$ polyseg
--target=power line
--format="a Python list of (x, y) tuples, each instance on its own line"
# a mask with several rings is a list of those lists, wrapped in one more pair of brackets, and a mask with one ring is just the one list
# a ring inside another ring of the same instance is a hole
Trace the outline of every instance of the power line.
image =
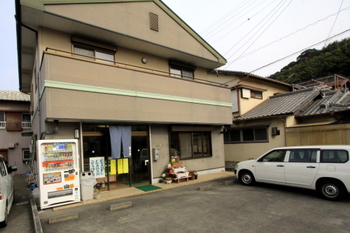
[[(324, 18), (317, 21), (302, 28), (285, 36), (278, 39), (272, 42), (257, 49), (244, 55), (239, 57), (239, 59), (240, 59), (247, 56), (252, 54), (256, 52), (273, 44), (289, 37), (293, 35), (298, 33), (299, 32), (304, 30), (309, 27), (313, 26), (322, 21), (326, 20), (330, 17), (334, 16), (335, 15), (339, 13), (337, 12), (332, 14)], [(349, 10), (350, 8), (350, 7), (347, 7), (340, 11), (340, 12), (345, 10)]]
[[(221, 21), (221, 20), (226, 18), (228, 19), (222, 21), (218, 26), (215, 22), (211, 27), (215, 27), (214, 28), (205, 32), (204, 30), (203, 35), (203, 36), (206, 35), (211, 34), (211, 32), (217, 30), (228, 21), (236, 16), (248, 7), (255, 3), (254, 1), (246, 7), (241, 10), (238, 14), (233, 14), (233, 12), (237, 11), (241, 8), (240, 7), (237, 9), (233, 9), (223, 17), (216, 21), (217, 22)], [(246, 4), (250, 3), (248, 1), (244, 3)], [(232, 16), (228, 18), (227, 17), (231, 14)], [(242, 8), (244, 6), (243, 4)]]
[[(275, 22), (284, 11), (290, 4), (293, 1), (290, 1), (284, 9), (279, 14), (264, 30), (248, 47), (248, 48), (245, 49), (238, 58), (230, 62), (227, 66), (231, 65), (234, 62), (243, 54), (247, 51), (264, 32)], [(236, 54), (239, 50), (243, 48), (243, 46), (247, 44), (260, 30), (260, 28), (250, 39), (227, 59), (229, 59)], [(277, 12), (284, 4), (285, 3), (282, 3), (273, 15), (265, 22), (263, 26), (268, 23), (268, 21), (274, 17)], [(262, 30), (262, 27), (261, 28)]]
[[(330, 35), (333, 29), (336, 22), (341, 8), (343, 3), (343, 0), (342, 1), (340, 5), (339, 9), (337, 13), (337, 15), (334, 21), (330, 31), (327, 37), (327, 39)], [(325, 43), (325, 45), (326, 45), (328, 38)]]
[(326, 41), (327, 40), (337, 37), (345, 33), (350, 32), (350, 29), (348, 29), (331, 37), (321, 41), (308, 47), (291, 54), (275, 61), (263, 66), (249, 72), (250, 73), (252, 73), (267, 67), (271, 65), (281, 61), (294, 55), (299, 54), (304, 51), (310, 48), (320, 44)]
[[(214, 28), (213, 30), (217, 29), (217, 23), (221, 21), (221, 19), (224, 19), (234, 11), (239, 9), (242, 7), (239, 5), (238, 4), (237, 9), (235, 8), (231, 10), (226, 14), (217, 20), (211, 25), (201, 31), (200, 34), (205, 35), (205, 34), (210, 32), (211, 30), (208, 29), (215, 27)], [(248, 1), (244, 1), (240, 4), (244, 4), (243, 5), (247, 3), (248, 3)]]
[(229, 63), (232, 63), (239, 59), (240, 57), (241, 56), (249, 49), (264, 32), (266, 32), (266, 31), (279, 17), (287, 8), (291, 3), (293, 1), (291, 0), (288, 4), (273, 21), (269, 24), (267, 28), (266, 27), (262, 33), (260, 33), (260, 34), (246, 49), (242, 52), (240, 56), (233, 61)]
[[(264, 23), (265, 19), (271, 14), (277, 9), (275, 8), (278, 8), (281, 3), (280, 1), (276, 7), (272, 9), (268, 15), (266, 15), (266, 17), (262, 20), (248, 33), (242, 38), (233, 46), (227, 51), (226, 51), (224, 55), (226, 55), (227, 54), (241, 42), (254, 30), (261, 24)], [(244, 44), (237, 50), (236, 51), (234, 54), (239, 51), (247, 42), (245, 42), (245, 44)], [(252, 37), (248, 40), (249, 41)], [(254, 33), (253, 37), (255, 35)]]
[(237, 29), (239, 27), (246, 23), (254, 17), (260, 13), (263, 13), (261, 12), (272, 4), (271, 2), (270, 4), (266, 6), (261, 10), (256, 13), (248, 18), (248, 19), (245, 20), (240, 24), (223, 35), (211, 43), (214, 43), (218, 41), (228, 34), (229, 34), (233, 31)]

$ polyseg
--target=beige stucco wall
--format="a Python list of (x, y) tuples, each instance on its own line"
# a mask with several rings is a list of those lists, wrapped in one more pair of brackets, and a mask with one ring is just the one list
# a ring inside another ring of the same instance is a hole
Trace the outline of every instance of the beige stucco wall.
[[(273, 119), (268, 119), (251, 122), (247, 122), (239, 125), (234, 126), (239, 127), (245, 126), (247, 127), (251, 125), (270, 125), (268, 128), (268, 142), (256, 143), (242, 143), (226, 144), (224, 145), (225, 151), (225, 160), (230, 161), (237, 162), (254, 158), (254, 159), (258, 157), (267, 151), (273, 148), (278, 147), (285, 146), (285, 134), (284, 121), (279, 118), (271, 118)], [(271, 135), (271, 127), (277, 127), (281, 134), (273, 137)]]
[(290, 91), (288, 86), (277, 83), (272, 82), (264, 79), (260, 79), (252, 77), (238, 76), (232, 74), (214, 73), (208, 73), (208, 80), (221, 83), (225, 83), (231, 87), (238, 85), (248, 86), (252, 88), (256, 88), (259, 90), (263, 90), (263, 98), (261, 99), (250, 98), (246, 99), (241, 97), (241, 89), (237, 90), (238, 100), (239, 112), (235, 113), (234, 116), (238, 116), (244, 114), (270, 97), (277, 93), (286, 93)]
[[(212, 157), (196, 159), (187, 160), (183, 160), (187, 170), (195, 170), (202, 173), (207, 173), (211, 170), (215, 170), (219, 169), (224, 170), (224, 149), (222, 145), (223, 141), (223, 134), (220, 134), (221, 127), (211, 127), (212, 147)], [(169, 155), (169, 134), (168, 129), (170, 128), (166, 125), (160, 125), (156, 126), (151, 126), (151, 140), (152, 148), (158, 148), (160, 153), (160, 159), (156, 161), (152, 161), (153, 173), (152, 178), (155, 182), (161, 175), (168, 163), (170, 158)], [(183, 127), (192, 131), (193, 127)]]
[[(115, 56), (115, 62), (153, 70), (163, 72), (162, 74), (168, 74), (170, 70), (169, 65), (169, 60), (154, 55), (133, 50), (118, 46), (115, 46), (116, 51)], [(48, 49), (52, 49), (54, 50), (47, 50), (53, 52), (63, 55), (69, 55), (70, 52), (74, 52), (73, 49), (71, 35), (69, 34), (46, 28), (41, 27), (39, 31), (38, 42), (38, 62), (38, 71), (40, 68), (41, 62), (44, 50), (45, 51)], [(200, 67), (196, 67), (194, 71), (194, 78), (197, 79), (207, 80), (207, 69)], [(147, 60), (147, 64), (143, 64), (141, 60), (144, 56)], [(98, 42), (91, 40), (91, 43)], [(65, 51), (64, 52), (56, 51), (57, 50)], [(90, 40), (85, 40), (88, 42)], [(110, 46), (110, 44), (106, 44)]]
[(283, 85), (271, 82), (268, 82), (264, 80), (260, 80), (255, 78), (245, 78), (247, 79), (242, 79), (239, 84), (248, 86), (261, 89), (264, 89), (263, 94), (263, 98), (261, 99), (249, 98), (250, 99), (240, 98), (240, 114), (242, 115), (261, 103), (270, 97), (277, 93), (285, 93), (289, 92), (289, 88)]
[[(88, 119), (133, 121), (144, 122), (173, 122), (194, 123), (227, 124), (231, 123), (230, 106), (221, 106), (220, 103), (230, 103), (230, 93), (229, 89), (166, 76), (157, 75), (125, 69), (117, 68), (113, 66), (46, 54), (44, 60), (45, 66), (45, 80), (57, 81), (59, 86), (62, 82), (66, 87), (46, 88), (44, 94), (46, 98), (46, 112), (42, 112), (49, 118)], [(150, 97), (138, 97), (139, 95), (130, 96), (121, 94), (113, 94), (114, 91), (133, 93), (147, 93)], [(95, 88), (108, 88), (113, 93), (104, 93), (94, 92)], [(76, 90), (69, 90), (71, 84), (75, 86)], [(183, 97), (187, 101), (182, 101)]]
[[(124, 3), (120, 2), (118, 3), (82, 4), (56, 5), (45, 5), (45, 11), (83, 22), (92, 25), (112, 31), (117, 32), (157, 44), (167, 47), (182, 51), (212, 60), (218, 60), (210, 52), (165, 12), (153, 2), (134, 2)], [(150, 12), (158, 15), (159, 23), (159, 30), (158, 32), (150, 30), (149, 15)]]

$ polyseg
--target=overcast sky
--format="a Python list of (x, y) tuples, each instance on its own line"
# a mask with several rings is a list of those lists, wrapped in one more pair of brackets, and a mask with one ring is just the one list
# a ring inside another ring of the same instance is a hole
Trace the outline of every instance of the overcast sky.
[[(227, 59), (227, 64), (219, 69), (248, 72), (265, 77), (276, 72), (289, 63), (296, 60), (297, 56), (303, 51), (309, 48), (319, 49), (331, 42), (350, 37), (350, 0), (164, 0), (162, 1), (223, 56)], [(0, 53), (0, 66), (1, 74), (0, 90), (18, 90), (18, 83), (16, 35), (14, 0), (0, 0), (0, 30), (1, 34)]]

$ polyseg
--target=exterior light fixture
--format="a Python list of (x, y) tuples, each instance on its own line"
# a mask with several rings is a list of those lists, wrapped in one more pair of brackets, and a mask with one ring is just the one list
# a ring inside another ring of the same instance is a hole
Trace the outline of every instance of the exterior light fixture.
[(75, 128), (74, 133), (74, 137), (75, 139), (79, 139), (80, 137), (80, 132), (78, 128)]

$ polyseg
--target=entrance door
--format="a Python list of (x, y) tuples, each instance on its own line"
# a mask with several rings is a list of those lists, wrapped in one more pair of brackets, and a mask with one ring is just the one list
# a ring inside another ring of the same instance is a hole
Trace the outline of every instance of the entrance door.
[(105, 190), (111, 190), (142, 185), (150, 183), (150, 169), (148, 145), (148, 135), (147, 126), (145, 125), (132, 126), (131, 139), (131, 157), (124, 157), (123, 151), (121, 151), (121, 158), (115, 159), (111, 158), (111, 143), (108, 125), (96, 124), (83, 124), (83, 146), (84, 154), (83, 159), (84, 171), (90, 171), (90, 158), (97, 157), (104, 157), (105, 161), (105, 178), (98, 178), (97, 181), (104, 184), (107, 183)]
[(144, 184), (149, 184), (150, 182), (149, 176), (150, 172), (150, 161), (149, 156), (148, 141), (148, 137), (146, 136), (134, 136), (133, 134), (132, 139), (132, 157), (131, 161), (132, 173), (132, 178), (131, 176), (132, 181), (131, 185), (136, 186)]

